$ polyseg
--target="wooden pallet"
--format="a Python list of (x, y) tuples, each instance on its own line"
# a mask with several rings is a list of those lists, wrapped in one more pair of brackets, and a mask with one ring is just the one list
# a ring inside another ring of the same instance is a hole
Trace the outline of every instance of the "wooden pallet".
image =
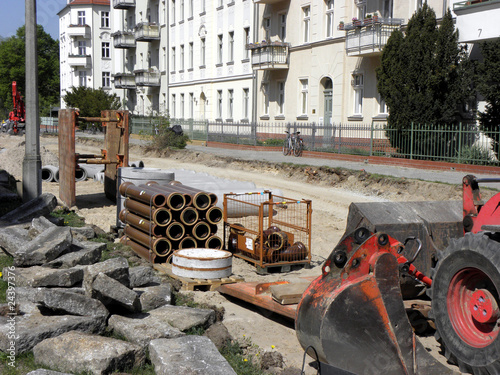
[(240, 276), (231, 276), (226, 278), (210, 279), (196, 279), (178, 276), (172, 272), (172, 267), (170, 263), (163, 263), (159, 264), (154, 264), (154, 268), (159, 272), (182, 282), (181, 291), (193, 291), (197, 290), (208, 291), (214, 291), (222, 285), (235, 283), (244, 281), (244, 278)]

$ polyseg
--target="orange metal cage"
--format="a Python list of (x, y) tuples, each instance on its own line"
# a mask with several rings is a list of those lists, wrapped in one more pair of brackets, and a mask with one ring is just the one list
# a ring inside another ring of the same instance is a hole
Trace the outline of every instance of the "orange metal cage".
[(300, 200), (274, 195), (269, 191), (262, 192), (237, 194), (233, 193), (224, 195), (224, 240), (227, 244), (226, 248), (235, 256), (246, 260), (256, 266), (263, 267), (271, 267), (292, 264), (311, 264), (311, 225), (312, 209), (310, 200)]

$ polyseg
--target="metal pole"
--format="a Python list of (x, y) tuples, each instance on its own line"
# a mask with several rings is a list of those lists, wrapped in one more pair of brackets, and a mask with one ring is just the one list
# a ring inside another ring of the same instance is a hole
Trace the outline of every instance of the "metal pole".
[(23, 162), (23, 201), (27, 202), (41, 195), (42, 191), (41, 168), (41, 162), (39, 140), (40, 131), (39, 124), (38, 82), (37, 65), (37, 34), (36, 11), (36, 0), (25, 0), (25, 24), (26, 22), (25, 36), (26, 44), (25, 51), (26, 63), (25, 72), (26, 85), (25, 83), (26, 113), (25, 140), (25, 156)]

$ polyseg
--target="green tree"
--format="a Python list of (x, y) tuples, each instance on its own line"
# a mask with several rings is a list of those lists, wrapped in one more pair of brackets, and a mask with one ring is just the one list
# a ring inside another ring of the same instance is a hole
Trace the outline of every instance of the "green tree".
[(405, 33), (397, 29), (392, 33), (382, 53), (381, 64), (377, 70), (378, 90), (389, 108), (388, 128), (396, 130), (388, 133), (392, 146), (407, 154), (411, 147), (415, 155), (421, 155), (423, 150), (431, 148), (446, 153), (450, 153), (450, 145), (441, 132), (437, 132), (415, 139), (412, 145), (408, 140), (412, 122), (416, 127), (426, 125), (443, 126), (456, 124), (462, 119), (461, 104), (471, 98), (470, 68), (465, 50), (458, 45), (458, 34), (455, 30), (449, 9), (438, 27), (435, 12), (425, 3), (410, 19)]
[(99, 89), (92, 89), (94, 88), (79, 86), (81, 87), (72, 87), (63, 98), (68, 108), (78, 108), (80, 111), (80, 116), (87, 117), (100, 117), (102, 110), (118, 110), (120, 107), (120, 102), (119, 97), (115, 94), (110, 94), (101, 88)]
[[(0, 115), (4, 117), (12, 110), (12, 81), (16, 81), (21, 94), (25, 96), (25, 27), (23, 26), (17, 29), (16, 35), (0, 41)], [(58, 106), (59, 102), (59, 42), (46, 33), (41, 25), (37, 25), (38, 67), (39, 103), (42, 115), (48, 115), (50, 106)]]
[(493, 149), (499, 157), (498, 146), (500, 139), (499, 133), (500, 131), (500, 45), (500, 39), (493, 41), (481, 43), (481, 49), (483, 61), (478, 64), (477, 69), (477, 87), (479, 92), (487, 102), (485, 111), (479, 113), (480, 129), (495, 142)]

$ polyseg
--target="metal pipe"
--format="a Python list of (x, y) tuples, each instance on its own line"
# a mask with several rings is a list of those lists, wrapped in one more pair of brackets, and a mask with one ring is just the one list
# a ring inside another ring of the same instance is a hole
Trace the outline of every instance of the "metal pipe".
[(166, 206), (172, 210), (177, 211), (182, 210), (186, 205), (186, 197), (182, 193), (175, 191), (169, 191), (165, 189), (161, 189), (160, 185), (153, 181), (151, 181), (144, 184), (138, 186), (140, 187), (144, 187), (162, 194), (166, 195)]
[(166, 226), (172, 221), (172, 217), (171, 212), (164, 208), (152, 208), (148, 205), (141, 203), (140, 202), (130, 198), (126, 198), (124, 202), (124, 207), (128, 210), (133, 213), (144, 217), (152, 221), (157, 225), (162, 226)]
[(151, 233), (154, 237), (165, 237), (165, 231), (166, 227), (157, 225), (150, 221), (140, 216), (134, 214), (129, 211), (124, 209), (120, 212), (119, 217), (121, 221), (134, 227), (147, 233)]
[(142, 188), (136, 186), (130, 182), (125, 182), (120, 185), (119, 190), (121, 195), (125, 197), (131, 197), (137, 200), (150, 205), (150, 206), (161, 207), (165, 205), (167, 200), (164, 194), (159, 193), (150, 189)]
[(205, 248), (214, 249), (222, 249), (222, 246), (223, 244), (222, 240), (219, 236), (213, 235), (214, 236), (210, 236), (205, 242)]
[(149, 235), (127, 224), (124, 229), (125, 235), (129, 237), (135, 241), (151, 249), (156, 255), (161, 256), (167, 256), (172, 249), (171, 243), (168, 239), (164, 238), (158, 238)]
[(209, 225), (203, 221), (199, 221), (193, 226), (192, 230), (192, 234), (195, 239), (199, 241), (202, 241), (208, 239), (211, 233), (211, 229)]
[(123, 236), (120, 240), (121, 243), (125, 245), (130, 246), (134, 252), (142, 258), (150, 262), (150, 263), (154, 263), (156, 256), (156, 255), (146, 248), (138, 243), (134, 241), (126, 236)]
[(178, 212), (178, 217), (180, 221), (181, 222), (185, 225), (187, 226), (191, 226), (195, 224), (198, 221), (199, 217), (198, 211), (191, 207), (185, 207), (179, 214)]
[(166, 229), (166, 236), (171, 240), (180, 240), (185, 234), (185, 229), (184, 227), (181, 223), (173, 221)]

